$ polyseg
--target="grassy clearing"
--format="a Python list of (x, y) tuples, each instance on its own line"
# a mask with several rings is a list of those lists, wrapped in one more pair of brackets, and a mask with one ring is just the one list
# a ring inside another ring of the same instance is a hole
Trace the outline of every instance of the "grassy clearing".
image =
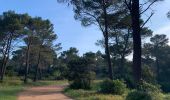
[(24, 84), (23, 82), (18, 79), (8, 79), (10, 78), (6, 79), (3, 83), (0, 83), (0, 100), (16, 100), (17, 96), (18, 93), (22, 91), (26, 88), (34, 86), (41, 86), (54, 85), (58, 85), (67, 84), (67, 81), (43, 81), (33, 82), (29, 81), (28, 84)]

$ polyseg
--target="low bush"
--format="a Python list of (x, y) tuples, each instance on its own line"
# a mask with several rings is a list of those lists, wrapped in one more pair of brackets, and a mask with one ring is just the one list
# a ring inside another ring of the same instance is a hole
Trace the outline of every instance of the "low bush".
[(75, 89), (90, 89), (91, 87), (91, 81), (87, 79), (77, 79), (79, 80), (74, 80), (74, 81), (70, 83), (70, 88)]
[(170, 91), (170, 86), (169, 82), (161, 82), (160, 84), (161, 86), (161, 90), (162, 88), (163, 92), (169, 93)]
[(152, 100), (150, 95), (148, 93), (140, 91), (135, 91), (131, 92), (127, 95), (126, 100)]
[(124, 93), (126, 90), (126, 86), (123, 81), (117, 80), (113, 80), (107, 79), (103, 81), (100, 86), (100, 92), (103, 93), (107, 93), (111, 94), (120, 95), (124, 94)]
[(161, 93), (161, 90), (159, 85), (157, 85), (145, 82), (146, 81), (142, 81), (140, 85), (139, 86), (139, 90), (141, 91), (148, 92), (152, 92)]
[(144, 81), (140, 84), (140, 85), (137, 92), (137, 90), (131, 92), (127, 95), (126, 100), (163, 100), (163, 96), (159, 87), (159, 86), (148, 83)]

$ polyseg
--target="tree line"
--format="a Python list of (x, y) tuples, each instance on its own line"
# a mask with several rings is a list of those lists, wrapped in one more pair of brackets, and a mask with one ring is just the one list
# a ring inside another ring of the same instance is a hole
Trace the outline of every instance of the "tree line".
[(56, 55), (56, 51), (60, 49), (60, 44), (56, 44), (53, 42), (57, 39), (57, 35), (54, 33), (53, 29), (53, 25), (49, 20), (45, 20), (40, 17), (32, 17), (27, 14), (18, 14), (13, 11), (7, 11), (9, 12), (4, 12), (0, 17), (0, 31), (1, 35), (0, 44), (0, 55), (1, 61), (0, 74), (0, 78), (2, 82), (4, 78), (4, 76), (9, 65), (17, 67), (19, 67), (24, 70), (23, 73), (24, 73), (24, 77), (23, 79), (26, 84), (27, 82), (29, 71), (33, 67), (36, 69), (34, 73), (34, 81), (36, 81), (37, 80), (38, 72), (44, 67), (53, 63), (53, 59), (54, 59)]
[[(153, 46), (149, 48), (151, 49), (156, 48), (154, 46), (156, 42), (155, 41), (160, 41), (158, 43), (162, 40), (157, 38), (166, 38), (166, 36), (164, 35), (158, 35), (152, 36), (152, 30), (145, 26), (154, 14), (155, 13), (151, 8), (155, 3), (163, 1), (164, 0), (148, 0), (144, 1), (136, 0), (58, 0), (58, 2), (63, 3), (67, 3), (71, 5), (75, 14), (75, 19), (81, 21), (82, 26), (86, 27), (92, 25), (97, 25), (101, 31), (103, 35), (103, 39), (98, 41), (97, 44), (102, 46), (105, 50), (105, 54), (104, 58), (106, 59), (108, 70), (107, 69), (108, 76), (111, 80), (118, 76), (121, 78), (127, 77), (127, 76), (122, 74), (127, 74), (126, 73), (126, 66), (124, 69), (125, 63), (124, 65), (127, 55), (132, 54), (133, 54), (133, 58), (131, 66), (132, 66), (131, 70), (132, 78), (134, 84), (137, 88), (141, 81), (145, 79), (147, 77), (142, 77), (145, 72), (145, 70), (143, 73), (143, 65), (144, 67), (143, 61), (145, 57), (143, 56), (145, 51), (149, 51), (143, 48), (147, 45)], [(159, 76), (160, 72), (159, 67), (159, 61), (157, 57), (155, 58), (151, 53), (150, 57), (154, 63), (155, 60), (156, 62), (157, 70), (158, 71), (153, 74), (157, 73), (156, 77)], [(141, 41), (151, 37), (150, 43), (145, 44)], [(149, 12), (151, 12), (147, 19), (143, 20), (142, 16)], [(116, 66), (119, 66), (116, 71), (114, 68)], [(113, 72), (121, 73), (122, 75), (116, 74)], [(167, 45), (167, 41), (165, 44)], [(152, 66), (156, 66), (154, 65), (152, 64)], [(157, 80), (158, 82), (159, 84), (159, 80)], [(159, 39), (157, 40), (154, 38)], [(117, 61), (115, 62), (112, 61)]]
[[(168, 38), (163, 34), (152, 35), (152, 30), (145, 26), (154, 13), (152, 12), (148, 19), (144, 20), (140, 17), (156, 2), (163, 0), (149, 0), (146, 2), (139, 2), (139, 0), (85, 0), (87, 1), (81, 0), (66, 0), (66, 2), (71, 4), (75, 13), (75, 19), (81, 21), (83, 26), (97, 25), (101, 31), (103, 35), (103, 39), (97, 41), (96, 45), (103, 47), (105, 51), (105, 54), (99, 51), (95, 53), (93, 52), (88, 52), (80, 56), (76, 48), (72, 47), (68, 50), (61, 52), (61, 43), (56, 44), (57, 35), (54, 33), (53, 24), (49, 20), (45, 20), (40, 17), (32, 17), (27, 14), (17, 14), (13, 11), (4, 12), (0, 17), (0, 65), (1, 63), (0, 72), (0, 77), (2, 82), (5, 74), (10, 75), (22, 76), (20, 77), (26, 84), (28, 81), (28, 79), (32, 79), (33, 81), (37, 81), (37, 79), (49, 78), (50, 79), (67, 79), (71, 80), (82, 81), (81, 78), (83, 78), (83, 81), (88, 81), (87, 83), (96, 76), (98, 78), (105, 78), (107, 77), (111, 79), (123, 79), (129, 87), (137, 87), (141, 80), (144, 80), (150, 83), (157, 84), (161, 84), (163, 91), (170, 91), (170, 87), (168, 84), (169, 81), (168, 76), (170, 74), (169, 70), (169, 60), (168, 62), (170, 48), (169, 50)], [(133, 54), (133, 59), (131, 62), (127, 57)], [(144, 40), (149, 38), (151, 40), (147, 43), (143, 43)], [(59, 0), (59, 2), (63, 2), (63, 0)]]

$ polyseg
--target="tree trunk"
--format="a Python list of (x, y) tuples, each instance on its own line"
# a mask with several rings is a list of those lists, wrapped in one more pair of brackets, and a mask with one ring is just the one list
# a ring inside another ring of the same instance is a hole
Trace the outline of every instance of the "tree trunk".
[(135, 83), (137, 83), (138, 84), (141, 79), (141, 42), (140, 27), (140, 21), (139, 23), (140, 17), (139, 2), (139, 0), (132, 0), (132, 7), (131, 12), (132, 22), (133, 38), (133, 71)]
[(3, 76), (4, 78), (3, 72), (4, 74), (4, 68), (6, 61), (6, 56), (4, 55), (2, 62), (1, 68), (0, 77), (1, 82), (3, 82)]
[(125, 74), (124, 76), (125, 72), (124, 64), (125, 60), (125, 56), (123, 55), (120, 60), (120, 64), (121, 72), (120, 72), (122, 77), (124, 78)]
[(121, 67), (121, 71), (123, 72), (121, 72), (123, 76), (124, 77), (125, 77), (124, 73), (125, 75), (125, 66), (124, 68), (125, 60), (125, 56), (128, 45), (129, 41), (130, 29), (128, 29), (128, 32), (127, 37), (124, 37), (125, 43), (124, 42), (125, 46), (123, 49), (123, 51), (121, 55), (120, 53), (121, 57), (120, 63)]
[(111, 60), (109, 47), (108, 43), (109, 45), (108, 34), (108, 26), (107, 13), (105, 2), (105, 0), (103, 0), (103, 9), (104, 13), (105, 27), (105, 31), (104, 35), (105, 43), (105, 52), (107, 60), (108, 66), (109, 77), (112, 81), (113, 79), (113, 72)]
[(6, 66), (8, 61), (8, 57), (5, 57), (5, 62), (4, 60), (2, 68), (1, 79), (0, 79), (2, 83), (3, 81), (6, 70)]
[(26, 54), (26, 61), (25, 74), (24, 83), (27, 83), (28, 73), (29, 69), (29, 65), (30, 55), (30, 51), (31, 41), (28, 36), (28, 42)]
[(5, 54), (2, 60), (0, 72), (0, 79), (2, 82), (3, 78), (3, 70), (5, 62), (6, 57)]
[(2, 63), (1, 72), (0, 71), (1, 76), (0, 80), (3, 81), (6, 70), (6, 66), (8, 62), (9, 58), (9, 57), (11, 46), (12, 41), (13, 37), (13, 33), (11, 33), (8, 39), (6, 49), (3, 56), (4, 56), (3, 59)]
[(160, 71), (159, 65), (159, 61), (157, 57), (156, 56), (156, 61), (157, 71), (156, 69), (157, 73), (157, 80), (159, 83), (159, 71), (160, 73), (159, 69)]
[(40, 67), (39, 69), (39, 80), (43, 79), (42, 78), (42, 71)]
[(34, 82), (36, 82), (38, 78), (38, 73), (40, 60), (40, 53), (41, 55), (40, 49), (38, 55), (38, 60), (36, 68), (36, 70), (34, 78)]

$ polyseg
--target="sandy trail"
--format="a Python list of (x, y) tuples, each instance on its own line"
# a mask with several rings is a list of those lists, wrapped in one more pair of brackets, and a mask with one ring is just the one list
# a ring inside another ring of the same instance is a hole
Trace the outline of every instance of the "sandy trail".
[(62, 91), (63, 90), (65, 86), (58, 85), (56, 86), (51, 86), (35, 87), (27, 89), (19, 94), (18, 96), (18, 100), (73, 100), (63, 94)]

